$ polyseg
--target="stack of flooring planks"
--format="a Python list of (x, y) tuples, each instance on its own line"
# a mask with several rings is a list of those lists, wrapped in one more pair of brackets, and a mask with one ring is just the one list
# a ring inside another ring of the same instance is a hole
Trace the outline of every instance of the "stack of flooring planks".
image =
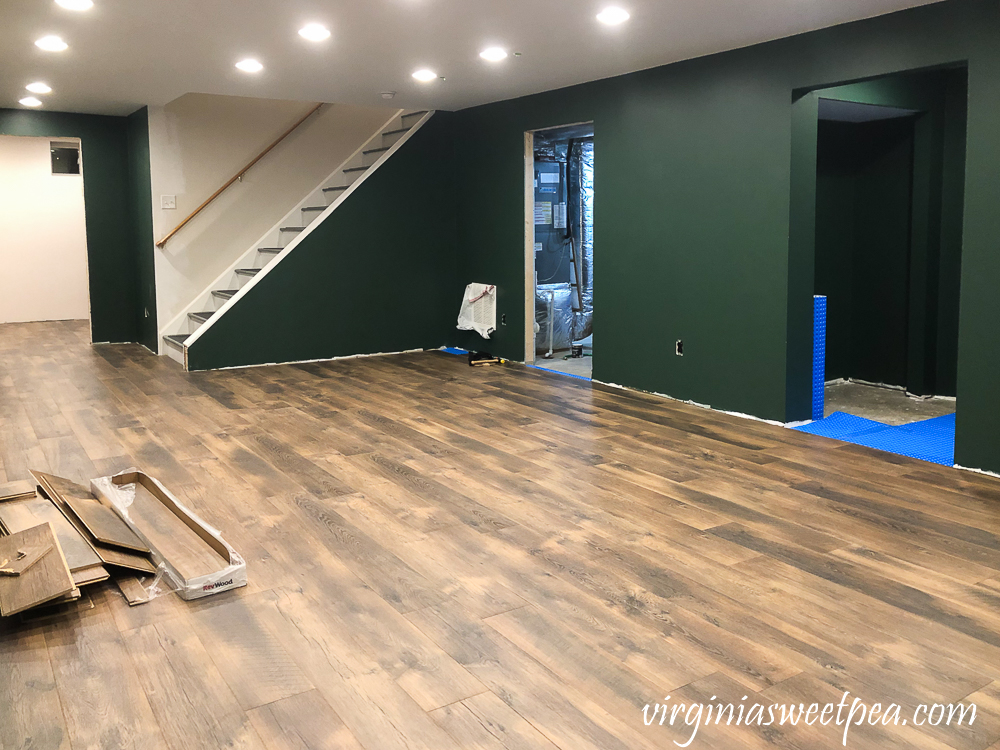
[[(0, 485), (0, 562), (17, 567), (19, 561), (26, 567), (19, 573), (0, 574), (0, 617), (18, 614), (36, 607), (80, 599), (80, 588), (110, 579), (112, 569), (116, 575), (155, 574), (157, 569), (150, 559), (150, 550), (113, 510), (101, 504), (87, 489), (68, 480), (39, 472), (31, 472), (34, 482), (16, 482)], [(29, 551), (37, 558), (33, 565), (25, 566)]]

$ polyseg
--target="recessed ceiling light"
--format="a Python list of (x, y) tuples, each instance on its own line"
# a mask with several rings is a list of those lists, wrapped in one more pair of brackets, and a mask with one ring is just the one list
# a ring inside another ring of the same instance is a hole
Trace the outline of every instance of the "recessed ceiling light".
[(310, 23), (298, 31), (299, 35), (310, 41), (319, 42), (327, 39), (331, 36), (331, 32), (323, 25), (316, 23)]
[(598, 20), (608, 25), (617, 25), (625, 22), (630, 18), (630, 14), (625, 10), (619, 7), (613, 6), (609, 6), (596, 16)]
[(263, 65), (255, 59), (243, 59), (236, 63), (235, 67), (244, 72), (251, 73), (257, 73), (263, 70)]
[(56, 0), (56, 3), (63, 8), (75, 11), (83, 11), (91, 9), (94, 4), (91, 0)]
[(438, 75), (434, 72), (428, 69), (421, 69), (416, 71), (412, 74), (413, 78), (421, 82), (429, 82), (437, 79)]
[(20, 104), (27, 107), (38, 107), (42, 105), (41, 101), (35, 97), (26, 97), (19, 100)]
[(40, 82), (36, 82), (30, 84), (26, 86), (26, 89), (31, 92), (37, 94), (46, 94), (51, 93), (52, 89), (47, 84)]
[(480, 57), (491, 62), (497, 62), (501, 61), (507, 57), (507, 52), (503, 49), (499, 47), (491, 47), (484, 50), (480, 53)]
[(48, 51), (57, 52), (66, 50), (68, 46), (59, 36), (49, 35), (39, 39), (35, 42), (36, 46), (43, 50)]

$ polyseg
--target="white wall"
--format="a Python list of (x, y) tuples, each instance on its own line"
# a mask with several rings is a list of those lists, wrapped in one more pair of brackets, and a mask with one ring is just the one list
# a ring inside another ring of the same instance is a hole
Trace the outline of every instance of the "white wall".
[(51, 174), (50, 140), (79, 143), (79, 139), (0, 136), (0, 323), (48, 320), (90, 319), (86, 231), (82, 175)]
[[(379, 128), (392, 113), (392, 109), (327, 104), (308, 120), (180, 232), (162, 249), (155, 249), (158, 324), (161, 330), (244, 252), (356, 150)], [(160, 239), (315, 105), (309, 103), (188, 93), (164, 107), (150, 108), (150, 142), (154, 229), (155, 241)], [(176, 210), (161, 210), (161, 195), (176, 195)]]

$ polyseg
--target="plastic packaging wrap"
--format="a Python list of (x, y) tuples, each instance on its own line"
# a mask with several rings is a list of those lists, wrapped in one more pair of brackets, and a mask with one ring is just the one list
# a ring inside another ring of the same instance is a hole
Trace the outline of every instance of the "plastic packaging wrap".
[[(146, 592), (155, 595), (162, 592), (165, 586), (174, 591), (184, 600), (191, 600), (247, 585), (246, 562), (222, 537), (219, 531), (213, 528), (182, 504), (158, 481), (134, 468), (111, 477), (102, 477), (91, 481), (91, 490), (96, 496), (109, 503), (144, 542), (150, 547), (152, 559), (160, 571)], [(196, 533), (220, 555), (220, 568), (212, 573), (185, 580), (169, 561), (158, 551), (130, 516), (129, 510), (135, 499), (135, 482), (141, 482), (145, 488), (171, 512)]]
[(552, 303), (552, 333), (551, 347), (553, 351), (568, 350), (572, 344), (574, 315), (572, 305), (574, 292), (569, 284), (541, 284), (536, 287), (535, 300), (535, 319), (538, 329), (535, 338), (536, 353), (543, 355), (549, 351), (550, 343), (550, 321), (549, 312), (550, 298)]
[(581, 340), (590, 335), (593, 329), (594, 293), (593, 280), (594, 274), (594, 140), (585, 140), (574, 143), (574, 152), (579, 153), (581, 209), (580, 224), (581, 229), (579, 242), (582, 268), (582, 293), (583, 309), (575, 314), (574, 340)]

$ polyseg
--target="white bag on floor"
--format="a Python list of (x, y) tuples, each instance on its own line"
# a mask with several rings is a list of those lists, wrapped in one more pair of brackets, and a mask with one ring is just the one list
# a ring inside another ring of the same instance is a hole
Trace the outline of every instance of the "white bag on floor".
[(482, 337), (489, 339), (489, 334), (496, 330), (496, 286), (475, 283), (467, 285), (458, 319), (458, 330), (476, 330)]

